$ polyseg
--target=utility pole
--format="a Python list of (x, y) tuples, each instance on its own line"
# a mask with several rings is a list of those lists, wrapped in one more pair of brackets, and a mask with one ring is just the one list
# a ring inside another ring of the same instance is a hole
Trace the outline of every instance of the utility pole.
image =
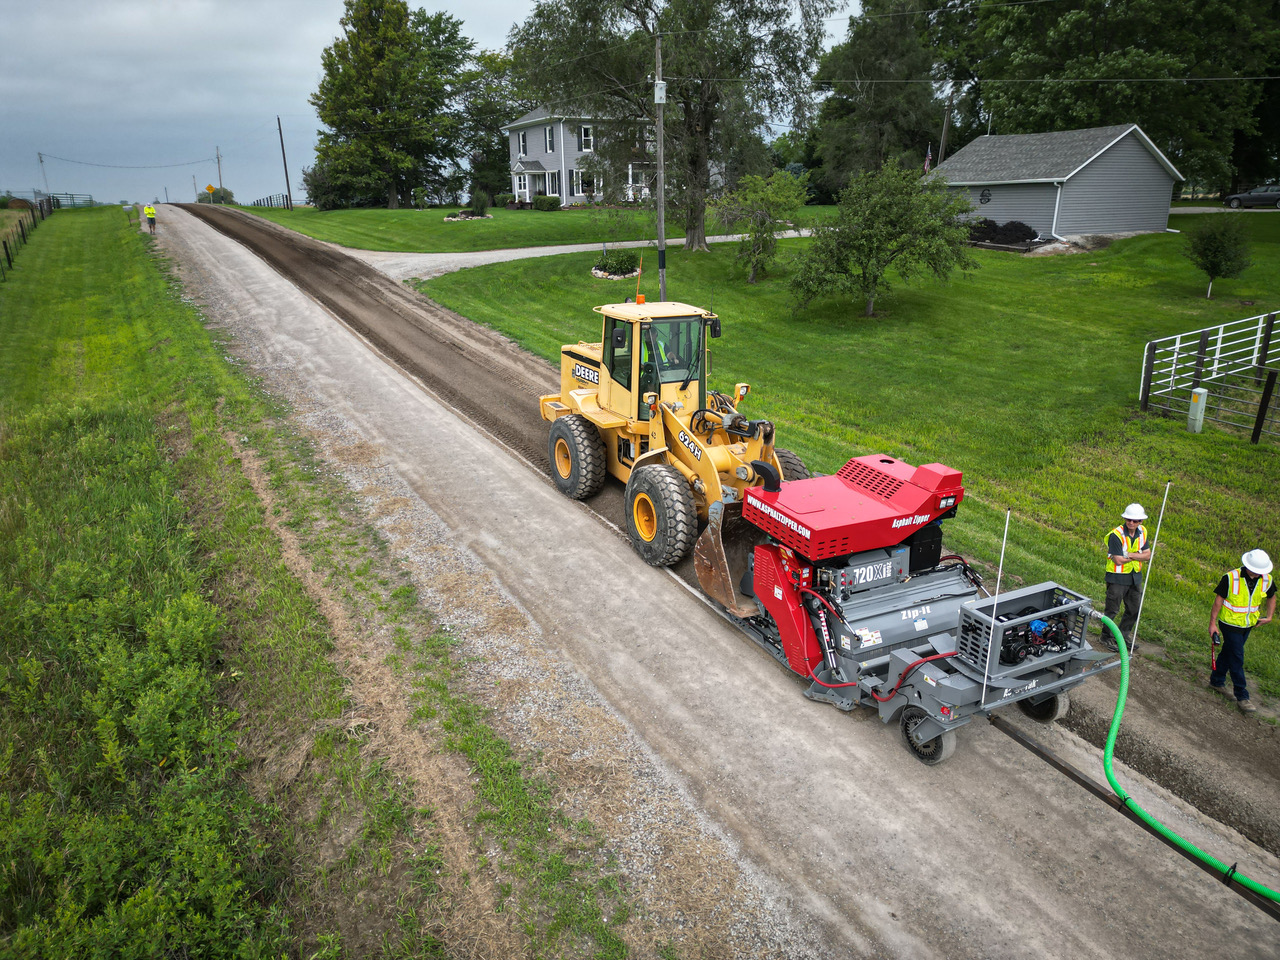
[(167, 204), (170, 202), (166, 185), (164, 189), (165, 193), (165, 203)]
[(221, 165), (221, 160), (219, 148), (215, 145), (215, 154), (217, 165), (219, 184), (219, 191), (221, 192), (223, 187)]
[(947, 141), (954, 97), (954, 89), (949, 94), (945, 114), (938, 159), (938, 163), (941, 164), (945, 158), (947, 145)]
[(194, 202), (198, 203), (199, 195), (195, 175), (193, 175), (193, 194)]
[(657, 216), (659, 283), (659, 301), (666, 301), (665, 226), (665, 181), (664, 158), (664, 108), (666, 100), (666, 85), (662, 78), (662, 64), (661, 37), (659, 33), (656, 37), (655, 57), (656, 61), (654, 100), (656, 107), (657, 191)]
[(47, 178), (47, 174), (44, 166), (42, 153), (37, 152), (45, 188), (45, 193), (49, 194), (49, 188)]
[(293, 210), (293, 206), (291, 194), (291, 190), (287, 168), (287, 160), (285, 156), (285, 148), (283, 138), (282, 127), (279, 114), (277, 120), (282, 156), (282, 162), (284, 166), (284, 171), (286, 183), (286, 193), (289, 212)]

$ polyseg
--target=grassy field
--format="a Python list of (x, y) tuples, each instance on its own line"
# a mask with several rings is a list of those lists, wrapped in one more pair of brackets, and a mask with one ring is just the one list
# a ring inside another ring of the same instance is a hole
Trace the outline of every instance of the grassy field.
[[(309, 207), (296, 207), (292, 212), (278, 208), (240, 207), (245, 211), (317, 239), (356, 249), (402, 252), (464, 252), (534, 246), (647, 240), (657, 235), (653, 213), (640, 209), (571, 208), (556, 212), (491, 210), (493, 219), (454, 223), (444, 223), (444, 215), (456, 213), (458, 208), (394, 211), (367, 209), (319, 212)], [(835, 207), (806, 207), (797, 215), (796, 222), (803, 227), (818, 218), (832, 217)], [(668, 222), (668, 241), (683, 241), (683, 230)], [(723, 228), (709, 222), (706, 230), (710, 236), (724, 232)]]
[[(595, 828), (561, 814), (553, 785), (527, 776), (518, 751), (489, 728), (484, 710), (461, 691), (450, 636), (438, 630), (338, 480), (328, 476), (274, 405), (235, 370), (142, 234), (115, 208), (60, 212), (42, 225), (10, 282), (0, 285), (0, 624), (0, 955), (18, 957), (183, 956), (333, 960), (349, 956), (446, 958), (470, 949), (440, 938), (452, 910), (441, 889), (467, 889), (474, 875), (498, 876), (505, 899), (491, 909), (517, 911), (530, 956), (553, 955), (565, 941), (601, 958), (626, 954), (614, 928), (630, 913), (621, 884), (582, 855), (599, 845)], [(440, 811), (414, 806), (406, 777), (373, 752), (350, 712), (328, 622), (294, 573), (268, 520), (292, 532), (311, 569), (364, 630), (386, 629), (395, 652), (387, 659), (413, 694), (422, 735), (466, 762), (477, 797), (454, 821), (480, 824), (461, 865), (441, 857)], [(249, 456), (262, 463), (273, 501), (269, 514), (239, 466)], [(271, 776), (289, 756), (299, 758), (296, 773)]]
[[(946, 533), (951, 547), (994, 563), (999, 557), (1005, 510), (1012, 510), (1004, 586), (1053, 579), (1102, 601), (1103, 539), (1130, 500), (1143, 501), (1155, 521), (1168, 479), (1173, 481), (1142, 621), (1144, 638), (1164, 643), (1166, 663), (1197, 678), (1208, 658), (1207, 627), (1212, 587), (1246, 550), (1259, 545), (1280, 559), (1280, 516), (1275, 508), (1280, 456), (1274, 443), (1251, 446), (1248, 438), (1211, 428), (1199, 436), (1186, 433), (1184, 422), (1139, 414), (1137, 402), (1145, 341), (1280, 308), (1280, 215), (1243, 217), (1253, 243), (1254, 266), (1238, 280), (1216, 282), (1214, 300), (1204, 299), (1205, 280), (1181, 255), (1185, 237), (1167, 233), (1131, 238), (1090, 253), (1038, 259), (977, 250), (980, 269), (951, 283), (899, 289), (877, 300), (877, 317), (863, 320), (860, 305), (829, 298), (798, 312), (786, 287), (790, 269), (784, 263), (766, 282), (747, 287), (727, 245), (693, 257), (672, 250), (668, 263), (668, 297), (712, 308), (724, 319), (725, 336), (713, 346), (712, 382), (726, 390), (741, 379), (754, 385), (745, 409), (776, 421), (781, 444), (796, 449), (814, 469), (831, 473), (850, 456), (882, 451), (918, 464), (939, 460), (965, 472), (968, 499)], [(589, 307), (633, 294), (635, 287), (591, 279), (587, 254), (463, 270), (422, 284), (425, 294), (461, 313), (504, 332), (540, 356), (556, 361), (560, 343), (600, 338), (599, 320)], [(1247, 669), (1266, 693), (1280, 696), (1280, 625), (1257, 629), (1247, 648)], [(657, 273), (646, 273), (640, 291), (657, 299)], [(1173, 224), (1184, 231), (1204, 215), (1182, 215)], [(807, 241), (783, 241), (783, 257), (797, 253)]]

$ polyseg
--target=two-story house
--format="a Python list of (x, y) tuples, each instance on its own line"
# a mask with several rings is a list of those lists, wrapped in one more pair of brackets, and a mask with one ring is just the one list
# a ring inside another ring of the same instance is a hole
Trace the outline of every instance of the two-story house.
[[(590, 170), (584, 169), (584, 159), (595, 153), (597, 125), (593, 119), (552, 113), (548, 108), (541, 106), (500, 129), (508, 136), (511, 162), (512, 192), (519, 201), (529, 201), (540, 195), (560, 197), (562, 206), (586, 203), (601, 199), (603, 191)], [(653, 174), (651, 162), (636, 162), (628, 165), (623, 193), (629, 199), (640, 199), (648, 196)]]

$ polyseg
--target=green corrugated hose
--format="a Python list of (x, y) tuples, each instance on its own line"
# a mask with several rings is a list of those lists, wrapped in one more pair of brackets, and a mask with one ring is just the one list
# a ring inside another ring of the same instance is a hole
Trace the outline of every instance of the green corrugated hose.
[(1129, 669), (1129, 652), (1116, 623), (1104, 615), (1098, 614), (1101, 621), (1113, 634), (1121, 657), (1121, 675), (1116, 707), (1106, 742), (1104, 754), (1104, 768), (1106, 776), (1115, 794), (1132, 811), (1153, 829), (1178, 847), (1194, 856), (1220, 873), (1224, 881), (1234, 880), (1255, 893), (1276, 902), (1280, 902), (1280, 893), (1269, 888), (1236, 871), (1234, 865), (1228, 866), (1176, 834), (1138, 805), (1123, 789), (1116, 780), (1112, 767), (1114, 749), (1128, 691)]

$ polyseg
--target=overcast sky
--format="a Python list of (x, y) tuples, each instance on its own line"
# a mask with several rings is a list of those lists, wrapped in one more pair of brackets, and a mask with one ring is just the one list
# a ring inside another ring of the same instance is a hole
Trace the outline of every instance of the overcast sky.
[[(302, 197), (301, 170), (313, 163), (318, 119), (307, 100), (319, 83), (321, 52), (338, 36), (343, 0), (0, 0), (0, 28), (5, 42), (0, 60), (0, 190), (30, 195), (31, 190), (88, 194), (100, 201), (191, 201), (195, 191), (220, 184), (215, 151), (221, 152), (221, 182), (242, 203), (286, 191), (276, 116), (283, 126), (288, 174), (295, 198)], [(481, 49), (501, 49), (512, 26), (531, 12), (530, 0), (448, 0), (440, 4), (411, 2), (409, 6), (449, 12), (463, 22), (463, 33)], [(847, 13), (829, 22), (829, 35), (844, 32)]]
[[(321, 51), (338, 36), (343, 0), (0, 0), (0, 27), (5, 41), (0, 61), (0, 192), (49, 191), (92, 194), (96, 200), (161, 201), (191, 201), (195, 186), (219, 185), (215, 148), (222, 154), (222, 182), (241, 203), (286, 191), (276, 117), (283, 125), (289, 177), (296, 197), (301, 196), (301, 169), (311, 165), (318, 121), (307, 99), (319, 84)], [(527, 0), (449, 0), (445, 4), (411, 3), (431, 11), (443, 9), (463, 21), (463, 33), (482, 49), (502, 48), (512, 24), (526, 17), (532, 6)]]

